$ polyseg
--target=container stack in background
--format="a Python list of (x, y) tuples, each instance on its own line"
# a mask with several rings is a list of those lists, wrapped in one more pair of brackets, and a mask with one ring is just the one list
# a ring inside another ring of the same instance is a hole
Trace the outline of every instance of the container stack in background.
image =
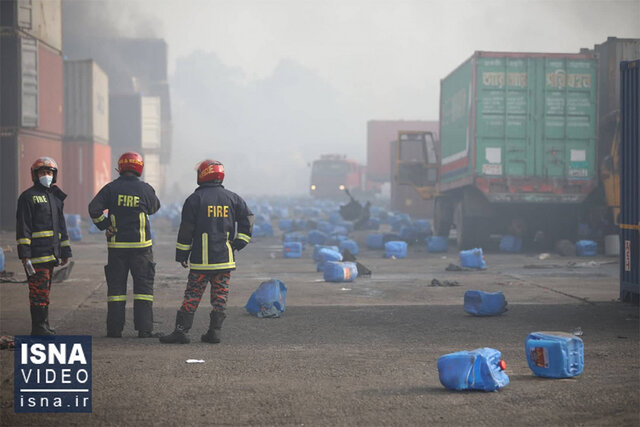
[(65, 181), (64, 190), (69, 196), (65, 202), (65, 212), (79, 215), (84, 218), (88, 217), (87, 206), (100, 189), (111, 180), (111, 148), (109, 144), (109, 81), (105, 72), (93, 60), (81, 60), (77, 61), (65, 61), (64, 66), (65, 112), (65, 134), (63, 142), (63, 160), (65, 167), (62, 171)]
[[(64, 168), (62, 144), (64, 130), (62, 31), (61, 0), (33, 0), (29, 2), (19, 2), (15, 0), (0, 1), (0, 64), (2, 107), (0, 114), (0, 207), (0, 229), (11, 229), (15, 227), (16, 202), (20, 193), (32, 185), (30, 167), (34, 160), (42, 155), (56, 159), (60, 168)], [(64, 176), (58, 175), (58, 183), (64, 186)]]

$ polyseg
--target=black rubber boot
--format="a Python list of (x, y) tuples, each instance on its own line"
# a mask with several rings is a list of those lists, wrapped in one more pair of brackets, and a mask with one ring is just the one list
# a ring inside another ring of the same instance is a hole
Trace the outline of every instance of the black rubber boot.
[(191, 328), (193, 323), (194, 313), (190, 313), (182, 311), (177, 311), (175, 330), (171, 334), (164, 336), (160, 337), (159, 340), (162, 343), (175, 343), (186, 344), (190, 342), (190, 338), (187, 334)]
[(206, 334), (201, 335), (201, 342), (214, 343), (219, 343), (221, 334), (221, 327), (227, 315), (223, 312), (215, 311), (210, 312), (210, 324), (209, 329)]
[(55, 335), (54, 332), (47, 328), (48, 318), (48, 306), (37, 306), (31, 305), (30, 308), (31, 314), (32, 326), (31, 335), (38, 336), (48, 336)]

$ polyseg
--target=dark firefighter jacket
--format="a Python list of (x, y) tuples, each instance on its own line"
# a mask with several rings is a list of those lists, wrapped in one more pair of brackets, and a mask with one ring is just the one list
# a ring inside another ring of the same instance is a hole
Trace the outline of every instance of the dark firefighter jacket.
[(18, 247), (18, 255), (20, 259), (30, 258), (33, 264), (51, 262), (58, 264), (58, 260), (65, 258), (70, 258), (72, 254), (63, 211), (64, 200), (67, 196), (61, 189), (54, 185), (50, 188), (43, 187), (40, 183), (36, 183), (30, 188), (24, 191), (19, 197), (16, 218), (16, 236)]
[[(185, 201), (182, 211), (182, 217), (176, 247), (176, 261), (181, 262), (189, 260), (191, 270), (207, 272), (211, 271), (232, 270), (236, 268), (234, 253), (234, 248), (241, 248), (250, 241), (253, 223), (253, 214), (240, 196), (226, 189), (221, 184), (211, 184), (207, 183), (199, 186)], [(237, 222), (237, 233), (235, 232)]]
[[(106, 241), (109, 249), (117, 249), (144, 248), (152, 246), (151, 229), (148, 216), (153, 214), (159, 210), (160, 203), (153, 188), (136, 176), (123, 175), (103, 187), (90, 203), (88, 208), (90, 217), (100, 230), (105, 230), (111, 224), (117, 233)], [(108, 215), (104, 216), (104, 210), (108, 210)]]

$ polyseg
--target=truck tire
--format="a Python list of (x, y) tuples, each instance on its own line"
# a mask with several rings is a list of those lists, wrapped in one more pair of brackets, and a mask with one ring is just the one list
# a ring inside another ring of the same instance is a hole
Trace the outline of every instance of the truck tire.
[(453, 210), (451, 201), (447, 198), (443, 197), (436, 197), (434, 203), (434, 231), (436, 236), (448, 237), (453, 221)]

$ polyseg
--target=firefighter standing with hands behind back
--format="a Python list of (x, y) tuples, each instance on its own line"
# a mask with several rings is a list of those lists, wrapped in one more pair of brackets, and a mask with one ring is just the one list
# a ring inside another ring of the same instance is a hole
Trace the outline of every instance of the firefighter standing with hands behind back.
[(164, 343), (190, 343), (188, 334), (193, 322), (193, 318), (208, 283), (211, 283), (211, 306), (209, 331), (201, 336), (202, 342), (215, 343), (220, 342), (220, 330), (225, 317), (225, 310), (228, 294), (231, 271), (236, 268), (234, 250), (239, 251), (247, 245), (251, 238), (253, 215), (242, 198), (221, 186), (225, 175), (223, 165), (218, 161), (206, 160), (201, 162), (197, 170), (197, 182), (199, 186), (185, 201), (182, 211), (182, 218), (177, 239), (176, 260), (185, 268), (190, 267), (187, 285), (182, 305), (177, 313), (175, 330), (170, 334), (159, 339)]
[[(140, 338), (147, 338), (160, 336), (153, 333), (153, 314), (152, 310), (155, 269), (153, 258), (151, 232), (149, 217), (160, 209), (160, 203), (152, 187), (140, 179), (144, 165), (142, 156), (135, 152), (126, 152), (119, 158), (118, 165), (119, 178), (104, 186), (89, 204), (88, 210), (93, 221), (100, 230), (106, 230), (108, 253), (108, 264), (104, 267), (108, 290), (107, 337), (121, 338), (125, 322), (125, 315), (127, 280), (130, 271), (133, 278), (134, 304), (134, 326)], [(103, 215), (104, 210), (108, 210), (108, 216)]]
[(53, 268), (58, 265), (64, 266), (72, 255), (63, 210), (66, 194), (58, 187), (54, 185), (57, 181), (58, 167), (55, 161), (48, 157), (40, 157), (31, 165), (31, 175), (34, 185), (22, 193), (19, 197), (16, 218), (16, 235), (18, 247), (18, 255), (25, 267), (28, 279), (30, 308), (32, 323), (31, 335), (54, 335), (55, 331), (50, 328), (48, 318), (49, 298)]

